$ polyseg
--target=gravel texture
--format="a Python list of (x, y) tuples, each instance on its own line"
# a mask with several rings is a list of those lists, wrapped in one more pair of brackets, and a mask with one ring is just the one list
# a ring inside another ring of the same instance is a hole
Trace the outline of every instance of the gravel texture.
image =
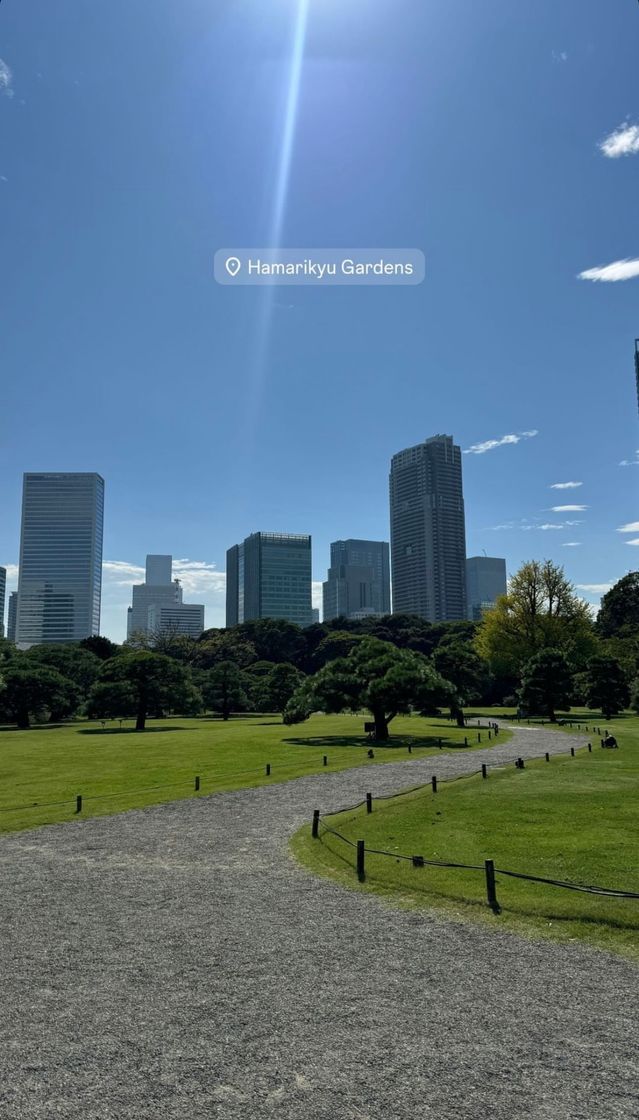
[(621, 959), (576, 945), (559, 946), (453, 922), (436, 913), (395, 911), (374, 896), (345, 890), (298, 867), (287, 850), (288, 837), (318, 807), (327, 810), (359, 800), (368, 789), (378, 794), (489, 765), (585, 742), (562, 734), (520, 729), (510, 743), (470, 754), (450, 754), (360, 770), (323, 773), (280, 785), (213, 796), (5, 836), (0, 842), (0, 906), (2, 910), (0, 1058), (0, 1115), (3, 1120), (94, 1120), (256, 1120), (273, 1117), (301, 1120), (502, 1120), (606, 1120), (639, 1116), (637, 1023), (638, 969)]

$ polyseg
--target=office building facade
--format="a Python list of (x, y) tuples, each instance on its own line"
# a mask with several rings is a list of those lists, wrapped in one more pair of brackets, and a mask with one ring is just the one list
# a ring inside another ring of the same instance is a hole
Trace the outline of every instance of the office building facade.
[(7, 619), (7, 639), (15, 644), (16, 638), (17, 601), (18, 597), (17, 590), (10, 594), (8, 602)]
[(127, 611), (127, 638), (137, 635), (151, 635), (169, 632), (199, 637), (204, 628), (204, 604), (184, 604), (183, 591), (179, 580), (172, 577), (172, 555), (149, 554), (146, 558), (144, 583), (132, 585), (132, 604)]
[(327, 579), (323, 584), (323, 620), (327, 621), (340, 617), (354, 619), (390, 613), (390, 569), (389, 546), (387, 542), (352, 539), (331, 542), (330, 564)]
[(412, 613), (432, 622), (466, 619), (466, 552), (461, 450), (448, 435), (436, 435), (413, 447), (401, 451), (392, 458), (389, 483), (390, 497), (392, 584), (393, 613)]
[(6, 587), (6, 568), (0, 566), (0, 637), (4, 637), (5, 633), (4, 626)]
[(257, 532), (246, 538), (241, 544), (231, 547), (227, 552), (226, 622), (230, 627), (245, 621), (263, 618), (285, 619), (303, 627), (312, 623), (312, 580), (311, 537), (307, 535)]
[(97, 473), (26, 473), (24, 477), (16, 627), (16, 643), (20, 649), (37, 644), (74, 642), (99, 633), (100, 618), (104, 498), (104, 481)]
[(483, 611), (493, 606), (499, 597), (506, 594), (507, 588), (506, 561), (502, 558), (475, 556), (467, 559), (466, 570), (468, 618), (476, 621), (481, 619)]

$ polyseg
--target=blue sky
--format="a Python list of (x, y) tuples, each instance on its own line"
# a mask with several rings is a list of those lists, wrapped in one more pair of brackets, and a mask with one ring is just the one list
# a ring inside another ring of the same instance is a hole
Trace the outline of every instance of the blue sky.
[(510, 572), (530, 557), (558, 559), (589, 601), (638, 562), (639, 537), (637, 496), (639, 435), (631, 353), (639, 330), (639, 265), (616, 266), (617, 282), (578, 278), (580, 273), (639, 257), (638, 3), (627, 0), (311, 0), (281, 235), (284, 246), (417, 246), (427, 255), (426, 281), (418, 287), (277, 289), (269, 302), (260, 288), (220, 288), (211, 278), (217, 247), (267, 245), (272, 238), (298, 0), (32, 0), (0, 2), (0, 320), (3, 422), (0, 443), (0, 560), (13, 574), (18, 555), (21, 476), (24, 470), (98, 470), (106, 479), (103, 633), (122, 639), (130, 586), (148, 551), (179, 556), (188, 597), (207, 603), (207, 625), (222, 624), (225, 548), (256, 529), (313, 533), (315, 580), (324, 577), (330, 540), (347, 536), (388, 539), (387, 474), (391, 454), (437, 432), (451, 433), (468, 453), (464, 458), (468, 552), (506, 556)]

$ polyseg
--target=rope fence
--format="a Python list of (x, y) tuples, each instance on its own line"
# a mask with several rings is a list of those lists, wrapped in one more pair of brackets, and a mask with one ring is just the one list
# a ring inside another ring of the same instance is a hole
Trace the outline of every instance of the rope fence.
[[(484, 873), (488, 906), (497, 914), (501, 908), (497, 898), (496, 875), (543, 884), (597, 896), (621, 899), (639, 899), (639, 892), (599, 886), (582, 884), (495, 867), (494, 860), (487, 859), (481, 864), (469, 864), (452, 861), (429, 859), (422, 855), (409, 855), (366, 846), (364, 838), (353, 841), (325, 823), (320, 810), (316, 809), (313, 813), (311, 835), (314, 840), (319, 840), (325, 834), (332, 835), (356, 852), (355, 868), (359, 882), (364, 882), (366, 878), (366, 855), (375, 855), (409, 863), (415, 868), (432, 867), (446, 868)], [(368, 814), (373, 813), (373, 800), (386, 800), (427, 789), (427, 785), (421, 784), (399, 794), (381, 795), (375, 798), (368, 792), (362, 801), (330, 813), (330, 817), (346, 812), (352, 812), (365, 806)], [(461, 777), (466, 778), (481, 774), (483, 780), (488, 778), (488, 766), (482, 763), (481, 769), (446, 780), (446, 784)], [(438, 787), (437, 777), (433, 776), (431, 783), (433, 795), (437, 795)], [(525, 769), (525, 763), (521, 757), (514, 761), (516, 769)], [(575, 748), (571, 746), (569, 756), (575, 758)], [(586, 749), (588, 753), (592, 753), (592, 744), (588, 743)], [(550, 762), (550, 756), (547, 752), (544, 757), (546, 762)]]
[[(178, 789), (188, 786), (196, 793), (201, 792), (202, 775), (197, 775), (192, 778), (186, 778), (165, 784), (93, 794), (78, 794), (62, 800), (52, 801), (34, 801), (18, 805), (0, 806), (0, 814), (75, 805), (74, 814), (81, 814), (85, 802), (121, 798), (169, 789)], [(330, 764), (328, 755), (324, 754), (320, 757), (303, 761), (286, 763), (280, 765), (267, 762), (260, 766), (219, 777), (213, 776), (210, 780), (213, 785), (257, 775), (276, 778), (289, 774), (293, 771), (299, 772), (309, 768), (313, 771), (328, 768)], [(431, 750), (435, 748), (442, 750), (446, 741), (443, 737), (437, 737), (435, 742), (423, 743), (423, 749)], [(498, 736), (499, 728), (497, 724), (492, 722), (481, 729), (488, 731), (489, 740)], [(412, 742), (405, 745), (409, 754), (422, 747), (421, 743)], [(368, 749), (364, 764), (374, 759), (374, 751)], [(477, 741), (481, 743), (481, 730), (477, 734)], [(464, 739), (464, 746), (469, 746), (467, 735)]]

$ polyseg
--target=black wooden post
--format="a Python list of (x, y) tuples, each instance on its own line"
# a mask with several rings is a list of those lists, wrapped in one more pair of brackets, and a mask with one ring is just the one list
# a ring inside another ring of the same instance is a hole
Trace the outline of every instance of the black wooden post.
[(467, 747), (468, 745), (468, 740), (466, 736), (464, 738), (464, 746)]
[(439, 749), (442, 749), (442, 739), (440, 736), (438, 740), (438, 745)]
[(436, 776), (432, 776), (431, 782), (432, 786), (432, 791), (433, 793), (437, 793), (437, 778)]
[(75, 809), (76, 814), (77, 814), (81, 813), (82, 809), (82, 795), (77, 795), (76, 800), (76, 811)]
[(546, 752), (545, 755), (545, 761), (548, 762), (550, 761), (550, 757), (549, 752)]
[(194, 784), (194, 788), (196, 792), (200, 790), (200, 776), (196, 776), (195, 779)]
[(410, 744), (408, 744), (408, 753), (411, 754), (412, 752), (412, 745)]
[(495, 872), (493, 859), (486, 859), (485, 864), (486, 887), (488, 904), (496, 913), (499, 909), (499, 906), (496, 893)]
[(357, 873), (359, 881), (362, 882), (365, 880), (365, 840), (357, 840)]
[(326, 755), (324, 755), (323, 758), (323, 765), (325, 768), (328, 764), (328, 759)]
[(271, 770), (271, 764), (267, 762), (265, 770), (266, 776), (270, 776)]
[(367, 813), (372, 813), (372, 795), (370, 792), (366, 794), (366, 807)]
[(489, 742), (492, 738), (492, 733), (490, 729), (488, 731), (488, 736)]
[(481, 732), (478, 731), (477, 734), (477, 739), (478, 743), (481, 743)]
[(575, 748), (573, 747), (570, 748), (571, 757), (575, 757)]
[(320, 809), (313, 810), (312, 831), (312, 838), (317, 839), (319, 834), (319, 829)]
[(483, 779), (487, 779), (487, 766), (486, 764), (482, 764), (481, 769), (482, 777)]
[(523, 770), (525, 768), (525, 764), (523, 758), (519, 758), (518, 762), (519, 764), (519, 768)]
[(592, 753), (592, 744), (589, 742), (587, 745), (589, 753)]

